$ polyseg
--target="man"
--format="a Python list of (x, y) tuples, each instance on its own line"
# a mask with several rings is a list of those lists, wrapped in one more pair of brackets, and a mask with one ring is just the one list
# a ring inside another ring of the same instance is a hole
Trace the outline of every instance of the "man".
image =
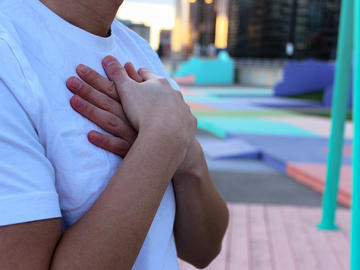
[[(0, 269), (178, 269), (177, 256), (199, 267), (204, 267), (218, 254), (228, 220), (227, 208), (211, 181), (201, 149), (194, 137), (195, 121), (180, 95), (171, 89), (178, 87), (169, 77), (158, 58), (147, 43), (114, 19), (122, 0), (3, 0), (0, 4), (0, 101), (2, 109), (0, 116), (0, 150), (2, 157), (0, 164)], [(72, 77), (75, 69), (83, 81)], [(69, 106), (69, 100), (74, 109), (88, 118), (84, 118)], [(123, 68), (121, 63), (132, 62)], [(100, 76), (107, 75), (110, 81)]]

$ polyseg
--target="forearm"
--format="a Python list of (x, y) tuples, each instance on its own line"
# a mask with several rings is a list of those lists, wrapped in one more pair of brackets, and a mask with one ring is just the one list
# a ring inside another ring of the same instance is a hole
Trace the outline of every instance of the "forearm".
[(209, 173), (203, 153), (198, 142), (194, 139), (194, 144), (192, 148), (193, 153), (188, 153), (187, 157), (190, 156), (195, 160), (190, 162), (188, 168), (182, 172), (175, 175), (173, 179), (177, 205), (175, 225), (175, 234), (178, 253), (179, 257), (199, 267), (203, 267), (207, 264), (217, 255), (221, 248), (221, 243), (228, 224), (228, 211), (227, 206), (214, 185)]
[(177, 153), (181, 149), (174, 149), (165, 145), (164, 141), (148, 133), (144, 135), (140, 134), (105, 190), (90, 210), (73, 226), (64, 234), (55, 252), (52, 269), (130, 269), (135, 261), (155, 215), (164, 193), (179, 163), (176, 159)]

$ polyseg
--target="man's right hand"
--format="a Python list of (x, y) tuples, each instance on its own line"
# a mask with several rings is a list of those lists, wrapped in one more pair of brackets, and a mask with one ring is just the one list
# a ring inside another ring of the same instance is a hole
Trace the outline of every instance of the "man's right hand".
[(142, 133), (146, 132), (162, 138), (171, 147), (173, 143), (176, 148), (180, 148), (179, 158), (193, 139), (196, 126), (196, 120), (185, 103), (181, 94), (173, 89), (165, 78), (158, 77), (145, 69), (140, 69), (139, 74), (129, 62), (124, 69), (114, 57), (106, 57), (102, 63), (108, 76), (113, 81), (110, 81), (88, 67), (80, 65), (77, 70), (79, 75), (85, 82), (73, 77), (68, 80), (67, 86), (75, 95), (71, 101), (72, 107), (78, 112), (101, 127), (106, 131), (114, 135), (114, 137), (92, 131), (89, 135), (89, 140), (99, 147), (124, 157), (136, 138), (138, 132)]
[(196, 127), (196, 120), (189, 108), (184, 101), (180, 92), (174, 90), (166, 79), (156, 76), (146, 69), (140, 69), (138, 74), (143, 78), (144, 82), (139, 83), (129, 77), (125, 69), (114, 57), (108, 56), (103, 61), (104, 69), (109, 79), (114, 82), (122, 104), (125, 113), (134, 128), (140, 133), (148, 129), (160, 135), (170, 136), (185, 140), (188, 145), (192, 141)]

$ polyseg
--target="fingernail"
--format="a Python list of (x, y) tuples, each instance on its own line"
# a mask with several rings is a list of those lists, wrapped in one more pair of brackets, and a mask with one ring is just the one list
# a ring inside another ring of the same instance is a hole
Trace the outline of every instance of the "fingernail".
[(117, 62), (113, 59), (109, 57), (107, 58), (105, 58), (104, 61), (104, 67), (107, 68), (108, 68), (112, 65), (116, 63)]
[(91, 132), (90, 131), (89, 136), (94, 143), (99, 143), (101, 140), (101, 136), (95, 132)]
[(70, 84), (71, 82), (71, 86), (77, 90), (81, 89), (82, 85), (82, 82), (78, 79), (74, 77), (73, 79), (72, 77)]
[(88, 74), (90, 70), (87, 66), (80, 64), (78, 67), (79, 72), (83, 75), (84, 75)]

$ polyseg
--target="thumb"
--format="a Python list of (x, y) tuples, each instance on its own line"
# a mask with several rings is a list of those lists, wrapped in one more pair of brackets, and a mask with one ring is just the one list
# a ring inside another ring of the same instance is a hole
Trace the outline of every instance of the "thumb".
[(156, 79), (160, 78), (160, 77), (154, 74), (147, 69), (145, 68), (140, 68), (138, 72), (139, 74), (143, 79), (145, 81), (153, 79)]
[(102, 60), (103, 67), (108, 78), (110, 80), (114, 82), (118, 88), (130, 79), (125, 69), (115, 57), (111, 56), (107, 56)]

